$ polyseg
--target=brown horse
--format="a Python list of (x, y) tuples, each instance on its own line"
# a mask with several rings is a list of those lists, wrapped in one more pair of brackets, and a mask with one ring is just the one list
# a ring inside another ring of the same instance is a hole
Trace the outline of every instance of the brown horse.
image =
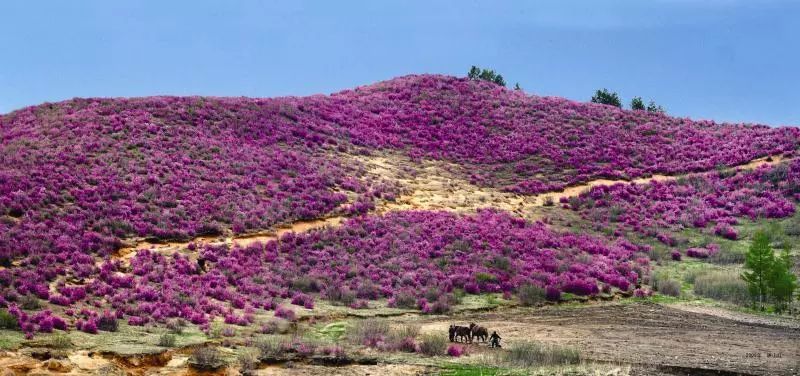
[(472, 341), (471, 331), (469, 327), (453, 325), (451, 324), (449, 328), (449, 336), (451, 341), (456, 342), (460, 341), (463, 342), (467, 342), (471, 343)]
[(486, 342), (488, 338), (488, 331), (485, 327), (474, 324), (476, 323), (471, 323), (469, 326), (471, 337), (478, 338), (481, 342)]

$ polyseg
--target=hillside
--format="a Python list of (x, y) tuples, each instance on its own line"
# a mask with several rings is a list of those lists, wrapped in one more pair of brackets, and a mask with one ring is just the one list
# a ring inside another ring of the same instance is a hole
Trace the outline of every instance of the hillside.
[(364, 177), (352, 156), (393, 151), (418, 159), (452, 161), (458, 174), (478, 185), (527, 194), (554, 191), (596, 178), (633, 178), (657, 173), (676, 174), (738, 165), (760, 157), (794, 151), (799, 140), (797, 129), (698, 122), (559, 99), (528, 96), (487, 83), (441, 76), (408, 76), (328, 96), (271, 99), (158, 97), (134, 99), (77, 99), (23, 109), (0, 117), (2, 147), (0, 178), (0, 212), (6, 214), (0, 245), (0, 255), (11, 257), (50, 251), (60, 237), (61, 248), (78, 247), (106, 254), (119, 246), (118, 239), (129, 237), (181, 239), (228, 230), (241, 233), (345, 211), (356, 213), (368, 210), (376, 198), (396, 196), (398, 189)]
[[(551, 97), (537, 97), (482, 81), (435, 75), (412, 75), (327, 95), (265, 99), (200, 97), (161, 97), (71, 100), (25, 108), (0, 117), (0, 307), (5, 307), (28, 339), (57, 329), (96, 333), (107, 322), (120, 320), (126, 328), (161, 328), (179, 318), (209, 336), (222, 323), (250, 335), (274, 324), (274, 317), (315, 321), (360, 315), (441, 314), (528, 304), (526, 296), (534, 295), (535, 304), (651, 296), (663, 271), (682, 277), (703, 264), (741, 265), (744, 243), (758, 225), (792, 226), (800, 193), (800, 162), (793, 159), (800, 144), (799, 129), (699, 121)], [(759, 367), (749, 363), (733, 369), (751, 371)], [(787, 233), (782, 240), (790, 244), (799, 233)]]

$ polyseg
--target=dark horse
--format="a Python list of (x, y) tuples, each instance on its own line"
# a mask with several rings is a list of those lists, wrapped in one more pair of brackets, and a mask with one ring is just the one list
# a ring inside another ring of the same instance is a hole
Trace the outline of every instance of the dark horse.
[(471, 336), (478, 339), (483, 342), (486, 342), (488, 338), (488, 331), (485, 327), (474, 324), (476, 323), (471, 323), (469, 326)]
[(452, 323), (449, 328), (449, 337), (451, 342), (456, 342), (460, 338), (462, 342), (472, 342), (471, 331), (469, 327), (452, 325)]

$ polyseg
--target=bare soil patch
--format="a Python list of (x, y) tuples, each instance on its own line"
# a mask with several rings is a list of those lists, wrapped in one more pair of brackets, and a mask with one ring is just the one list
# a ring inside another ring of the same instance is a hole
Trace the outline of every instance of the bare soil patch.
[[(445, 332), (450, 323), (476, 322), (500, 333), (506, 349), (521, 341), (530, 340), (577, 347), (586, 359), (598, 361), (636, 365), (643, 373), (680, 374), (720, 374), (791, 375), (800, 373), (800, 331), (795, 322), (766, 318), (756, 321), (691, 311), (650, 303), (599, 303), (581, 307), (548, 307), (537, 309), (518, 308), (502, 311), (468, 314), (450, 317), (424, 318), (416, 323), (422, 324), (422, 332)], [(474, 353), (495, 352), (483, 344), (474, 344), (470, 346)]]

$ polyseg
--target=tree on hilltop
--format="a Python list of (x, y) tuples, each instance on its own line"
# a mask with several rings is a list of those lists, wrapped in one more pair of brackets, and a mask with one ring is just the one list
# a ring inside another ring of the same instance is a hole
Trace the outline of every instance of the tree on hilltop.
[(631, 106), (631, 110), (645, 110), (645, 106), (643, 101), (641, 97), (634, 97), (631, 101), (630, 108)]
[(591, 102), (597, 103), (614, 106), (621, 108), (622, 107), (620, 98), (616, 92), (611, 92), (604, 88), (604, 89), (596, 91), (595, 95), (591, 98)]
[(472, 66), (469, 71), (467, 76), (471, 79), (479, 79), (495, 83), (496, 85), (506, 86), (506, 82), (502, 76), (493, 70), (487, 69), (482, 69), (476, 66)]
[(655, 102), (651, 100), (648, 105), (647, 107), (647, 111), (653, 113), (665, 113), (665, 109), (661, 106), (656, 104)]

